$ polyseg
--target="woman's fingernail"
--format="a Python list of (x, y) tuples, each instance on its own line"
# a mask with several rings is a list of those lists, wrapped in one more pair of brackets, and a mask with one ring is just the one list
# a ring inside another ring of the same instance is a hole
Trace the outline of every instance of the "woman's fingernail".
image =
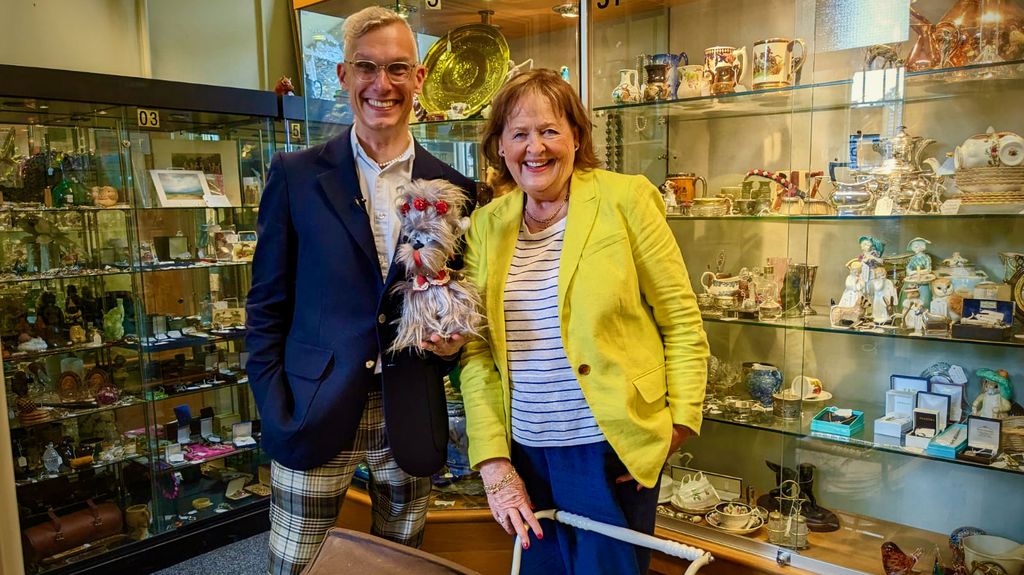
[(538, 540), (542, 540), (543, 538), (543, 534), (539, 532), (538, 531), (537, 536)]
[(523, 543), (523, 548), (528, 550), (530, 546), (528, 541)]

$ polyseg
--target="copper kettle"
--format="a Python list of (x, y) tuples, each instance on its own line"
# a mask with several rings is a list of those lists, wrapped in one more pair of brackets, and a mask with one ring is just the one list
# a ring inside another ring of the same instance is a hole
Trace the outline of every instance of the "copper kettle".
[(939, 41), (947, 46), (956, 45), (952, 50), (949, 63), (956, 66), (1018, 60), (1024, 57), (1024, 11), (1017, 4), (1015, 0), (959, 0), (940, 20), (940, 24), (950, 23), (960, 32), (953, 38), (947, 32), (943, 32)]
[(911, 22), (910, 27), (918, 36), (917, 41), (912, 48), (906, 61), (907, 71), (915, 72), (951, 66), (950, 59), (953, 53), (960, 47), (961, 39), (958, 28), (951, 22), (943, 22), (933, 25), (915, 9), (911, 6)]

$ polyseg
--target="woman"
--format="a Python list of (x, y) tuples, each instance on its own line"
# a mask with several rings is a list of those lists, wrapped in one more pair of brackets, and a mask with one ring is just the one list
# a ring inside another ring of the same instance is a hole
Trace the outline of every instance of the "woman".
[(467, 238), (466, 271), (482, 292), (489, 326), (488, 340), (467, 343), (463, 356), (462, 384), (471, 462), (481, 472), (493, 516), (506, 530), (524, 538), (523, 573), (646, 573), (650, 553), (592, 533), (561, 528), (542, 530), (531, 509), (556, 508), (647, 533), (653, 533), (660, 471), (667, 456), (700, 428), (708, 349), (696, 302), (679, 250), (664, 218), (664, 204), (656, 188), (641, 176), (627, 176), (596, 169), (589, 118), (574, 90), (552, 70), (537, 70), (516, 76), (496, 95), (482, 144), (488, 161), (499, 169), (499, 181), (514, 182), (514, 190), (475, 211)]

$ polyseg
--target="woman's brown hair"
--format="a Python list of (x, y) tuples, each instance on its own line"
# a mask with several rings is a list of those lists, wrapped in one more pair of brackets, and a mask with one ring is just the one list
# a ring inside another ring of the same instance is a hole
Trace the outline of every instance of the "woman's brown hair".
[(528, 94), (537, 94), (546, 98), (554, 111), (564, 116), (572, 128), (579, 147), (575, 152), (574, 169), (587, 170), (597, 168), (600, 164), (593, 149), (592, 126), (588, 114), (579, 97), (570, 84), (563, 79), (558, 72), (548, 69), (536, 69), (516, 76), (507, 82), (492, 100), (490, 117), (485, 125), (482, 144), (486, 161), (497, 170), (497, 185), (516, 185), (510, 172), (499, 152), (499, 143), (506, 124), (522, 98)]

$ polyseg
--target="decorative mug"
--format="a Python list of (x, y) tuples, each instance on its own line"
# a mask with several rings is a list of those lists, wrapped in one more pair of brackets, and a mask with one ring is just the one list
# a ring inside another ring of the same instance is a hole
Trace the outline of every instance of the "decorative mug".
[(716, 46), (705, 49), (704, 72), (709, 81), (715, 77), (715, 70), (721, 65), (726, 65), (735, 68), (734, 78), (735, 83), (741, 83), (742, 78), (746, 69), (746, 47), (737, 48), (730, 46)]
[(707, 78), (704, 72), (704, 66), (697, 64), (692, 65), (681, 66), (677, 67), (678, 87), (676, 94), (676, 98), (689, 98), (700, 97), (708, 94), (710, 90)]
[(654, 101), (664, 101), (670, 99), (671, 95), (668, 80), (668, 74), (669, 66), (666, 64), (647, 64), (645, 68), (647, 75), (647, 79), (643, 93), (643, 100), (647, 102)]
[(466, 113), (469, 108), (468, 104), (464, 102), (452, 102), (447, 113), (448, 119), (453, 120), (466, 119)]
[(717, 95), (730, 94), (735, 92), (739, 77), (738, 72), (738, 67), (731, 64), (719, 63), (712, 73), (710, 79), (710, 91), (711, 95)]
[[(674, 196), (677, 203), (691, 203), (696, 198), (705, 196), (707, 192), (707, 182), (704, 178), (691, 173), (674, 173), (668, 175), (665, 182), (662, 186), (662, 191), (667, 193), (671, 192)], [(700, 194), (696, 193), (697, 182), (701, 182), (701, 189)]]
[[(781, 88), (794, 84), (793, 79), (801, 69), (806, 58), (806, 45), (802, 39), (791, 40), (783, 38), (772, 38), (754, 42), (752, 50), (753, 59), (752, 76), (752, 88), (757, 89)], [(799, 57), (794, 57), (793, 52), (796, 45), (800, 46), (801, 51)]]

